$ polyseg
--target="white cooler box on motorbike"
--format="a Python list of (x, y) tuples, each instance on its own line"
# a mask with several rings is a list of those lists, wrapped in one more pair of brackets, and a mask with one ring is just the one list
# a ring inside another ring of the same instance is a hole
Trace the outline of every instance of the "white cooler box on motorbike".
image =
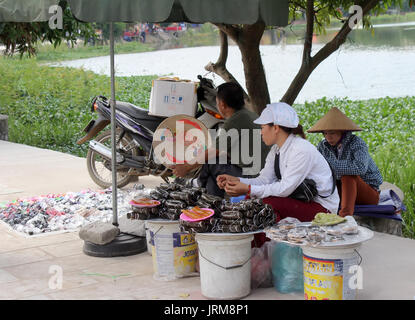
[(156, 80), (153, 80), (149, 108), (149, 114), (158, 116), (169, 117), (174, 115), (183, 114), (191, 116), (195, 116), (197, 107), (197, 83), (187, 80), (180, 80), (177, 78), (160, 78)]

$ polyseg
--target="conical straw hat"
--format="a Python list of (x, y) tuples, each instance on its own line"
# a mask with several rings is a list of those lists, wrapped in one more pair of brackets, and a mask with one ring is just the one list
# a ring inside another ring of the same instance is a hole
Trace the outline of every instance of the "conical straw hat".
[(363, 130), (359, 127), (342, 112), (336, 107), (331, 108), (325, 115), (312, 126), (307, 132), (312, 133), (326, 131), (338, 130), (345, 131), (361, 131)]

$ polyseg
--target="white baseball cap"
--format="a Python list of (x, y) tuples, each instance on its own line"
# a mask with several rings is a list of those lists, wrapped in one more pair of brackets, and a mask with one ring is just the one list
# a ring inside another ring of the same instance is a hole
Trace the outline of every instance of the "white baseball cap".
[(265, 109), (262, 112), (259, 118), (254, 121), (255, 124), (263, 125), (271, 123), (282, 126), (290, 128), (297, 128), (298, 124), (299, 124), (299, 120), (298, 116), (296, 112), (291, 106), (286, 103), (282, 102), (267, 104)]

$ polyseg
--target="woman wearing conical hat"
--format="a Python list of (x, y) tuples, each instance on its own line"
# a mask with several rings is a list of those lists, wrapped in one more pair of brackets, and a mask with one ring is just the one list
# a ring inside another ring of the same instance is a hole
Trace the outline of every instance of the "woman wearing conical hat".
[(339, 215), (343, 217), (354, 213), (354, 207), (356, 204), (365, 205), (376, 205), (379, 201), (379, 187), (383, 182), (382, 177), (375, 163), (369, 154), (367, 145), (361, 138), (351, 133), (354, 131), (362, 131), (359, 127), (343, 113), (338, 108), (334, 107), (330, 111), (306, 132), (313, 133), (322, 132), (325, 138), (319, 143), (318, 148), (333, 170), (337, 180), (337, 185), (341, 201)]

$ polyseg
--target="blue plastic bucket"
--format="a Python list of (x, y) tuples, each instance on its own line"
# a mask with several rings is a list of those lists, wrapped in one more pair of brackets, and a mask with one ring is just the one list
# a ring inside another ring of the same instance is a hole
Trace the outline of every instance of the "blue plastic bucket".
[(279, 293), (304, 292), (303, 267), (303, 253), (301, 247), (295, 246), (280, 242), (276, 242), (272, 249), (272, 259), (271, 263), (274, 287)]

